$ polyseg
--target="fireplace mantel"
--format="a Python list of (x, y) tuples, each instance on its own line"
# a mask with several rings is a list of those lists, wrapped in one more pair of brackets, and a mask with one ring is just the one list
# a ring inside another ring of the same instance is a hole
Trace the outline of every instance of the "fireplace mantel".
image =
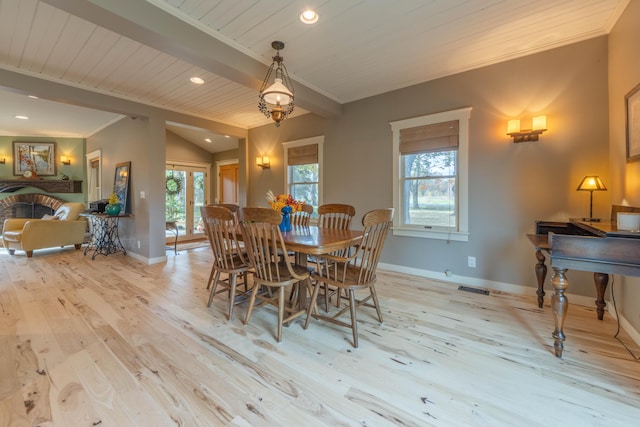
[(51, 193), (82, 193), (82, 181), (70, 180), (61, 180), (29, 179), (12, 179), (10, 180), (0, 180), (0, 193), (4, 193), (13, 192), (20, 189), (28, 187), (33, 187)]

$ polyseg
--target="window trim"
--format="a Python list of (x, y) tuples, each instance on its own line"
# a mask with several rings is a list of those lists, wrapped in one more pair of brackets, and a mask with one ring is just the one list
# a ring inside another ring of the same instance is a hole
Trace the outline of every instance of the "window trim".
[(289, 148), (307, 145), (317, 144), (318, 148), (318, 206), (322, 205), (323, 201), (323, 151), (324, 135), (285, 142), (282, 143), (284, 153), (283, 157), (284, 161), (284, 185), (285, 191), (289, 192), (289, 177), (288, 154)]
[[(468, 217), (468, 201), (469, 197), (468, 190), (469, 126), (470, 113), (473, 107), (467, 107), (403, 120), (390, 122), (393, 136), (393, 204), (397, 213), (394, 217), (392, 230), (393, 235), (467, 242), (469, 238)], [(459, 120), (458, 172), (458, 231), (444, 230), (426, 230), (421, 227), (401, 225), (400, 220), (404, 214), (404, 205), (400, 199), (402, 197), (401, 180), (400, 130), (402, 129), (433, 124), (454, 120)]]

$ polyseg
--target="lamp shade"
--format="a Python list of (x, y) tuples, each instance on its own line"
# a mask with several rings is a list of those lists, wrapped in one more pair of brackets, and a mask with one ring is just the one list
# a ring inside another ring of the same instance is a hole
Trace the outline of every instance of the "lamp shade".
[(546, 115), (541, 115), (543, 116), (538, 116), (533, 118), (532, 123), (532, 130), (547, 130), (546, 119)]
[(509, 120), (507, 124), (507, 134), (517, 133), (520, 132), (520, 120), (516, 119), (512, 119), (514, 120)]
[(605, 186), (599, 176), (585, 176), (580, 183), (576, 191), (605, 191), (607, 190)]
[(274, 79), (274, 83), (262, 92), (262, 98), (268, 103), (272, 105), (287, 105), (290, 103), (293, 96), (292, 92), (285, 86), (280, 78)]

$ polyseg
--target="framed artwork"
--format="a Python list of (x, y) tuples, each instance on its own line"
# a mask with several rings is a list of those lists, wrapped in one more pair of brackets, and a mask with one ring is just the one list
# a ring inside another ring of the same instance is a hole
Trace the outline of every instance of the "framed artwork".
[(626, 146), (627, 162), (640, 160), (640, 83), (628, 93), (625, 96), (626, 118)]
[(127, 213), (127, 203), (129, 192), (129, 180), (130, 174), (131, 162), (124, 162), (120, 163), (117, 163), (115, 169), (114, 188), (114, 192), (117, 196), (120, 204), (122, 213)]
[(18, 176), (23, 176), (29, 178), (37, 176), (54, 176), (57, 174), (56, 167), (56, 142), (35, 142), (13, 141), (13, 160), (14, 166), (13, 175)]

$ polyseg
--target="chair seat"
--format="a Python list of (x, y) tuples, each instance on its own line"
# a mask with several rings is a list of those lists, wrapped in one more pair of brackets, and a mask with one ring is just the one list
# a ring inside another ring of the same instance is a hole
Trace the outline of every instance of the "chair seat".
[(333, 269), (337, 268), (339, 277), (334, 277), (335, 275), (331, 274), (328, 278), (315, 272), (313, 275), (313, 279), (322, 281), (334, 286), (344, 289), (352, 289), (357, 290), (366, 288), (376, 281), (376, 275), (371, 276), (370, 280), (366, 281), (360, 281), (358, 277), (362, 274), (361, 268), (357, 268), (350, 265), (345, 266), (344, 263), (337, 263), (337, 265), (330, 266), (329, 268)]

